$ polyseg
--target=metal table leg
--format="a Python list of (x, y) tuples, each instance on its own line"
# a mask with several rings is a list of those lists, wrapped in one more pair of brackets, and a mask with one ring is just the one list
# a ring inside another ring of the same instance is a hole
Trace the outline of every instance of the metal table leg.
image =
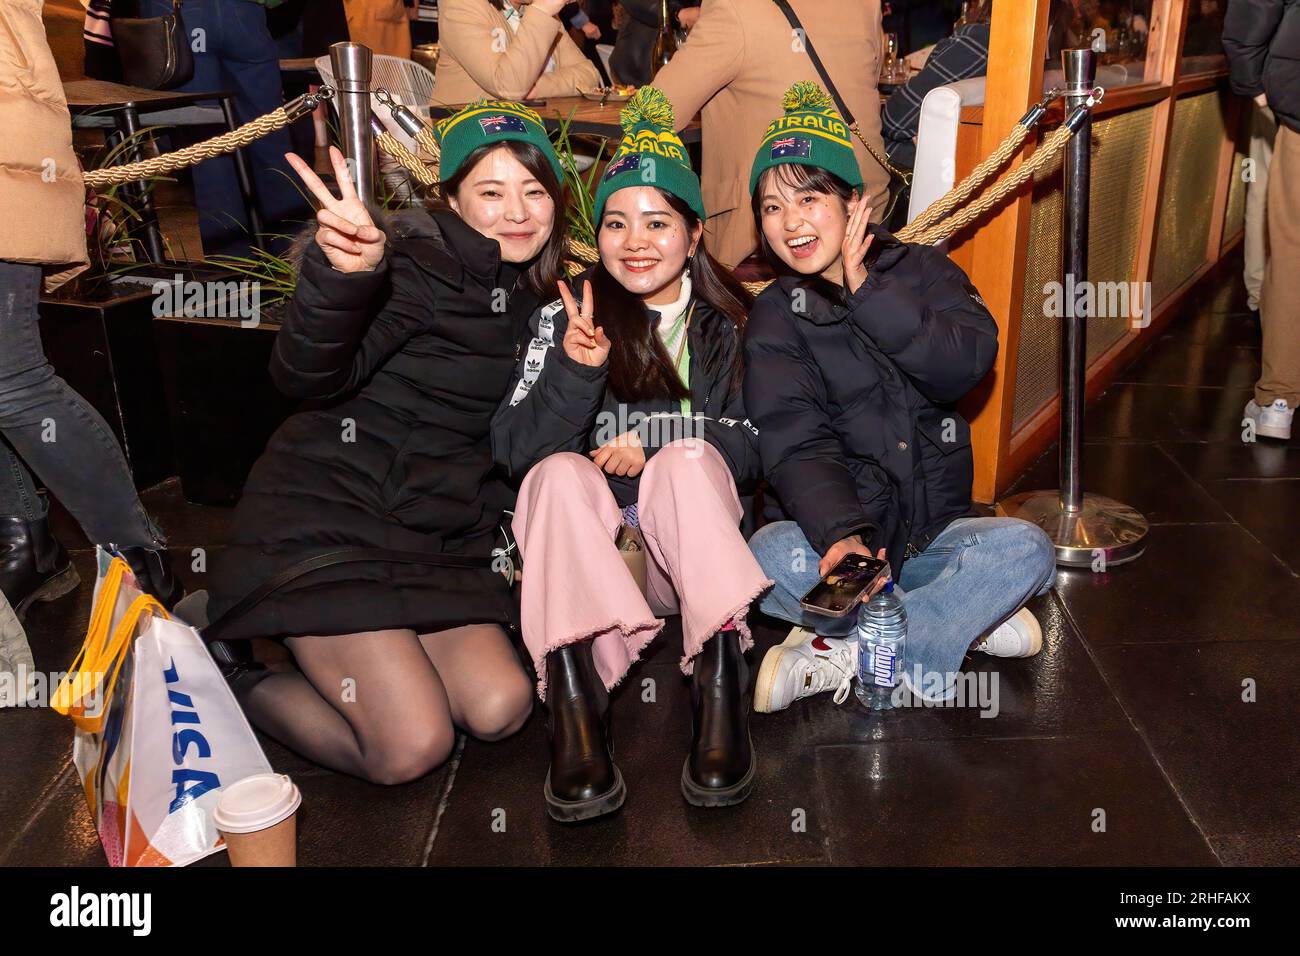
[[(238, 185), (247, 215), (251, 233), (250, 241), (253, 246), (264, 251), (265, 247), (264, 231), (257, 200), (256, 188), (244, 149), (236, 149), (231, 155), (235, 163)], [(219, 101), (228, 131), (233, 131), (237, 128), (230, 97), (219, 97)]]
[[(134, 192), (144, 233), (144, 242), (150, 260), (156, 263), (166, 262), (166, 257), (159, 225), (148, 185), (141, 180), (135, 184)], [(131, 162), (144, 160), (144, 156), (139, 139), (140, 124), (138, 112), (134, 105), (129, 105), (114, 114), (121, 135), (128, 140), (127, 151)]]

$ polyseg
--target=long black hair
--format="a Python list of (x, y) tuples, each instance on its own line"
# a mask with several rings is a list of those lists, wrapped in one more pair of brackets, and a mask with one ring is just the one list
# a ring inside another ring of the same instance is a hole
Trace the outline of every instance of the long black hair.
[(761, 174), (751, 198), (751, 208), (758, 236), (761, 251), (768, 262), (779, 274), (793, 274), (793, 270), (776, 254), (767, 241), (762, 226), (761, 196), (773, 176), (779, 177), (776, 181), (795, 191), (807, 191), (838, 196), (846, 206), (856, 189), (838, 176), (820, 167), (794, 163), (783, 163), (766, 170)]
[(429, 208), (459, 215), (450, 204), (450, 198), (455, 196), (469, 174), (481, 159), (493, 150), (505, 147), (542, 186), (551, 197), (556, 208), (550, 235), (546, 242), (525, 273), (525, 278), (530, 288), (541, 297), (546, 298), (553, 294), (558, 282), (565, 277), (563, 265), (567, 244), (566, 189), (557, 177), (551, 164), (540, 148), (530, 143), (514, 140), (483, 144), (470, 152), (452, 177), (439, 183), (435, 197), (429, 201)]
[[(591, 279), (597, 321), (611, 342), (608, 387), (619, 402), (633, 402), (658, 398), (689, 399), (689, 391), (683, 384), (642, 299), (623, 287), (599, 261), (594, 268)], [(754, 299), (741, 283), (707, 251), (701, 238), (686, 264), (690, 271), (693, 298), (706, 303), (725, 321), (732, 323), (739, 338)], [(676, 195), (655, 187), (672, 209), (685, 220), (688, 232), (693, 233), (701, 221), (698, 215)], [(736, 361), (732, 373), (738, 381), (742, 364)], [(705, 365), (709, 375), (720, 371)]]

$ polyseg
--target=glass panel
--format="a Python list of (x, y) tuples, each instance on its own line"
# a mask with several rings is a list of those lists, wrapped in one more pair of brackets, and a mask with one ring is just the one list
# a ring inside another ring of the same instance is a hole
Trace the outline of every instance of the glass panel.
[(1053, 0), (1049, 6), (1047, 48), (1049, 80), (1060, 80), (1049, 75), (1051, 70), (1060, 68), (1060, 50), (1090, 46), (1098, 53), (1098, 84), (1110, 88), (1144, 82), (1146, 54), (1150, 35), (1152, 0)]
[(1182, 53), (1182, 76), (1227, 68), (1221, 41), (1226, 4), (1226, 0), (1188, 0), (1187, 22)]

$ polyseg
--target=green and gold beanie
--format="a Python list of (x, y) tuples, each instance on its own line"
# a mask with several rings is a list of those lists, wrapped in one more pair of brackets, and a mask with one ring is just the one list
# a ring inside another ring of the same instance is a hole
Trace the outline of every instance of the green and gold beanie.
[(470, 104), (435, 124), (434, 135), (441, 149), (439, 176), (443, 180), (451, 179), (472, 151), (480, 146), (512, 140), (529, 143), (539, 148), (548, 160), (560, 182), (564, 181), (563, 169), (540, 116), (536, 111), (512, 101), (484, 99)]
[(763, 172), (784, 162), (819, 167), (834, 174), (851, 186), (861, 190), (863, 180), (854, 151), (849, 127), (837, 110), (832, 98), (815, 82), (801, 81), (791, 86), (783, 96), (784, 113), (769, 125), (762, 139), (752, 167), (749, 191), (752, 195)]
[(703, 220), (707, 217), (702, 199), (699, 178), (691, 167), (688, 153), (681, 139), (673, 132), (674, 118), (672, 105), (660, 90), (652, 86), (642, 86), (631, 98), (621, 112), (620, 121), (624, 134), (602, 177), (595, 196), (593, 221), (599, 225), (606, 200), (619, 189), (635, 186), (655, 186), (681, 199)]

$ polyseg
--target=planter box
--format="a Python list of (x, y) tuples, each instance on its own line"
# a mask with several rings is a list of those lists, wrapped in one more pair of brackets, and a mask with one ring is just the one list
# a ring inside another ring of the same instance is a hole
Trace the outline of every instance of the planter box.
[(300, 404), (276, 391), (267, 369), (278, 325), (264, 317), (256, 327), (244, 327), (236, 320), (177, 317), (156, 318), (154, 326), (172, 424), (173, 442), (183, 495), (188, 502), (211, 505), (232, 505), (239, 499), (246, 476), (275, 430)]
[(173, 264), (143, 264), (132, 269), (131, 274), (100, 278), (90, 283), (73, 283), (42, 299), (40, 306), (40, 329), (45, 351), (55, 371), (104, 417), (121, 445), (136, 487), (145, 488), (176, 474), (171, 431), (161, 365), (154, 335), (156, 303), (153, 287), (160, 281), (173, 282), (179, 275), (183, 281), (226, 282), (239, 278), (229, 271), (200, 264), (179, 263)]

